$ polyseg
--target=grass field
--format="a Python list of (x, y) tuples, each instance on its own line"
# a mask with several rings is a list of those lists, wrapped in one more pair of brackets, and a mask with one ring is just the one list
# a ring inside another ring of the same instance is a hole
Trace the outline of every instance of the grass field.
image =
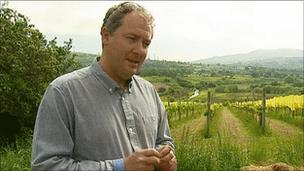
[(9, 147), (0, 148), (0, 170), (3, 171), (1, 170), (7, 171), (5, 170), (14, 171), (29, 171), (31, 170), (30, 166), (31, 156), (32, 133), (32, 131), (30, 130), (23, 130), (21, 135), (17, 138), (16, 143), (16, 149), (15, 147), (7, 146)]
[[(206, 118), (202, 116), (181, 124), (172, 129), (172, 134), (176, 141), (177, 147), (178, 170), (240, 170), (242, 167), (251, 165), (264, 166), (282, 162), (294, 168), (300, 170), (304, 169), (304, 144), (303, 131), (289, 124), (281, 129), (277, 128), (281, 126), (281, 121), (274, 121), (268, 118), (268, 130), (265, 134), (260, 130), (256, 120), (249, 120), (239, 116), (243, 113), (236, 114), (228, 109), (224, 109), (216, 113), (216, 116), (212, 119), (211, 134), (211, 138), (205, 139), (203, 135), (206, 124)], [(181, 136), (180, 132), (184, 132)]]

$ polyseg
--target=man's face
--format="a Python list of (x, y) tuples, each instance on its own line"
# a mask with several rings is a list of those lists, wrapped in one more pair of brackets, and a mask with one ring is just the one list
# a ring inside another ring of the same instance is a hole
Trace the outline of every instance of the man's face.
[(145, 18), (136, 12), (131, 13), (126, 15), (122, 20), (122, 25), (115, 30), (111, 35), (107, 30), (103, 30), (103, 39), (105, 55), (105, 63), (109, 73), (108, 73), (114, 80), (119, 81), (125, 81), (130, 79), (138, 71), (145, 60), (148, 51), (148, 47), (151, 41), (152, 35), (152, 30), (151, 25), (149, 25)]

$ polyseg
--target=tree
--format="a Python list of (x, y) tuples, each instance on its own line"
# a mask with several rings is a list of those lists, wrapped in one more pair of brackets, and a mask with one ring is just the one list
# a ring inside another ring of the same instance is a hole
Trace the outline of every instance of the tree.
[(217, 86), (216, 84), (212, 82), (208, 82), (207, 84), (207, 88), (213, 88)]
[(227, 88), (228, 92), (233, 93), (239, 92), (237, 91), (239, 90), (237, 85), (228, 85)]
[(225, 86), (219, 85), (221, 86), (217, 86), (215, 89), (215, 92), (218, 93), (224, 93), (225, 91)]
[(195, 84), (195, 88), (200, 90), (207, 87), (207, 82), (202, 80), (203, 81), (199, 81), (201, 82)]
[(2, 8), (0, 11), (0, 114), (7, 113), (16, 116), (23, 126), (33, 126), (38, 106), (45, 90), (48, 84), (55, 78), (69, 70), (75, 69), (79, 66), (74, 60), (74, 56), (69, 53), (72, 46), (72, 41), (71, 39), (61, 47), (57, 45), (56, 38), (48, 42), (43, 35), (43, 34), (30, 23), (28, 18), (14, 10), (7, 8)]
[(284, 78), (284, 82), (289, 83), (294, 83), (295, 79), (293, 76), (289, 75)]

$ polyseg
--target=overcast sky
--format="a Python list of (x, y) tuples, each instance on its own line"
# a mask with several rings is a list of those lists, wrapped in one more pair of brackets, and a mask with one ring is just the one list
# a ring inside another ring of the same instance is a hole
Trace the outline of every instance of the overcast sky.
[[(155, 18), (155, 34), (149, 52), (148, 57), (152, 59), (160, 59), (186, 61), (196, 60), (209, 57), (240, 53), (246, 53), (258, 49), (296, 48), (303, 49), (303, 1), (212, 1), (166, 1), (139, 1), (137, 2), (147, 8)], [(29, 17), (32, 23), (49, 39), (57, 35), (59, 42), (66, 40), (70, 37), (73, 39), (73, 51), (87, 52), (96, 54), (100, 53), (101, 46), (99, 32), (102, 21), (107, 9), (118, 2), (110, 1), (68, 1), (64, 2), (60, 1), (51, 2), (45, 1), (9, 1), (8, 7), (16, 9), (19, 12)]]

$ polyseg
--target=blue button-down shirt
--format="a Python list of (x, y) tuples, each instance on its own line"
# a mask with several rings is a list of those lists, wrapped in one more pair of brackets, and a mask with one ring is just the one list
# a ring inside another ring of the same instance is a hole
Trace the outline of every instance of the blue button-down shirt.
[(162, 145), (168, 144), (174, 147), (172, 139), (170, 136), (167, 118), (165, 110), (157, 93), (152, 84), (138, 76), (134, 75), (130, 81), (128, 89), (124, 90), (120, 89), (116, 83), (105, 73), (96, 61), (92, 66), (78, 70), (55, 79), (48, 87), (41, 102), (37, 116), (33, 139), (32, 164), (33, 170), (124, 170), (123, 158), (140, 149), (151, 148), (157, 148)]

